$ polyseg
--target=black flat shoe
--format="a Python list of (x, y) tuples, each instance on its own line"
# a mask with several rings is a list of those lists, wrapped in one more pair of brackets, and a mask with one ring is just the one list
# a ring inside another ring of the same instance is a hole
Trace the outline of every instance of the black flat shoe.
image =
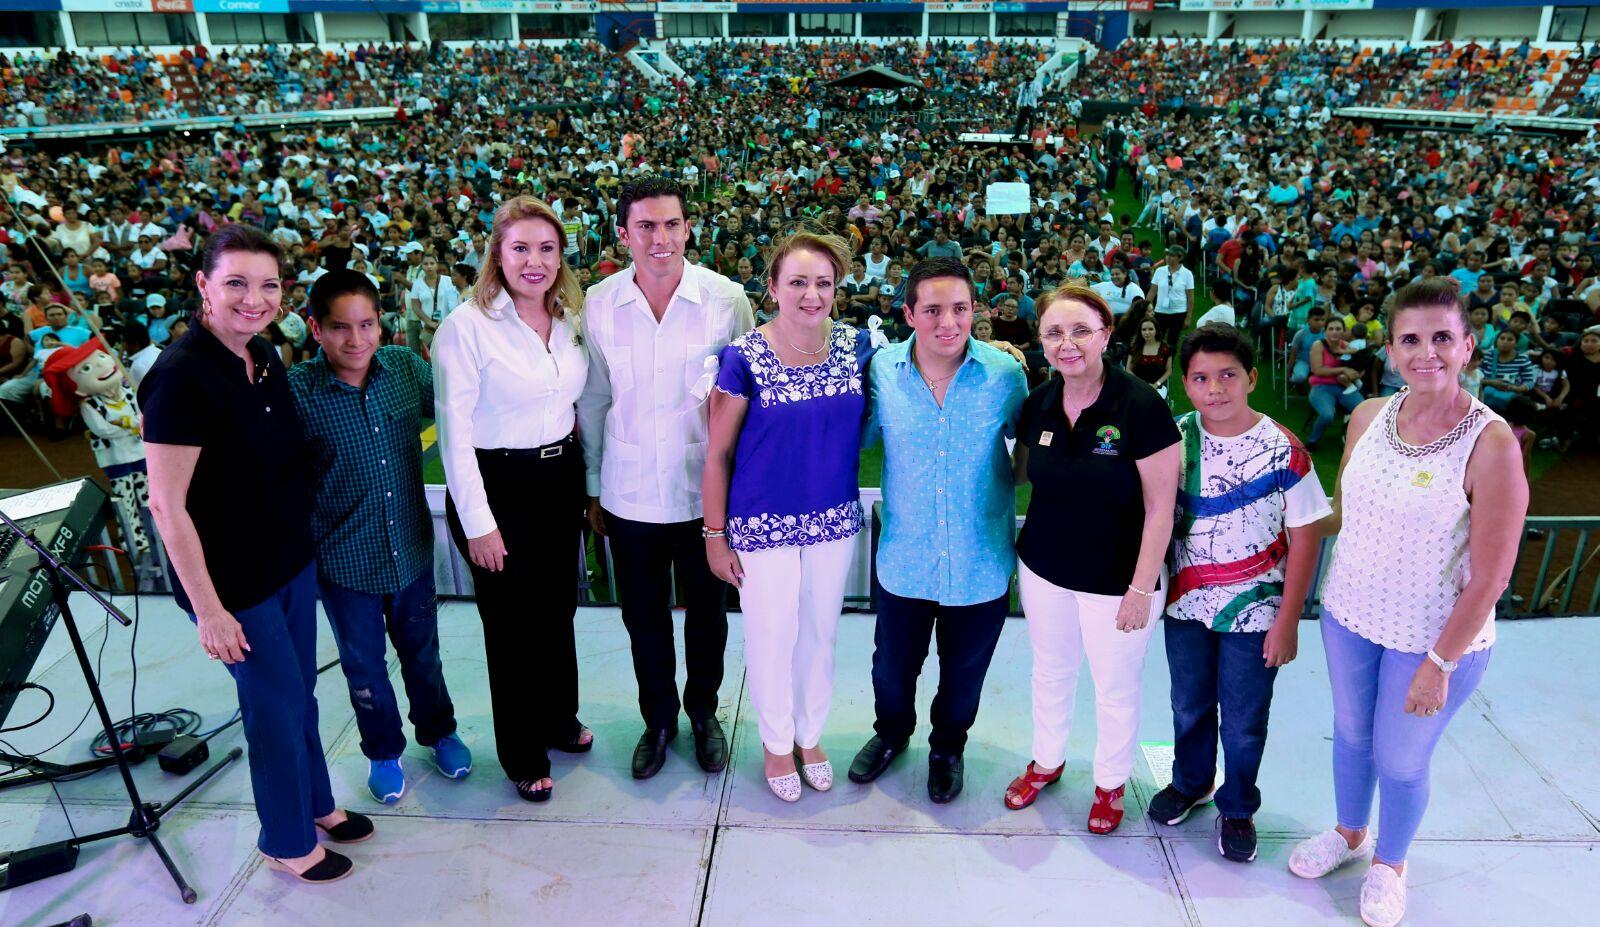
[(632, 760), (632, 777), (641, 780), (650, 778), (657, 774), (664, 765), (668, 751), (668, 746), (677, 735), (677, 728), (675, 724), (671, 728), (647, 729), (642, 735), (635, 749)]
[(700, 766), (708, 773), (716, 773), (724, 769), (728, 760), (726, 737), (719, 721), (714, 716), (703, 720), (690, 722), (694, 738), (696, 758)]
[(945, 804), (951, 802), (961, 793), (964, 783), (964, 764), (962, 755), (958, 754), (949, 755), (931, 754), (929, 760), (928, 792), (931, 800), (937, 804)]
[(879, 735), (874, 735), (857, 753), (848, 772), (848, 777), (851, 781), (862, 784), (872, 782), (888, 769), (892, 762), (908, 748), (909, 740), (903, 740), (897, 743), (891, 743)]
[(343, 844), (351, 844), (366, 841), (374, 835), (375, 828), (371, 819), (359, 813), (346, 811), (347, 819), (343, 822), (330, 828), (320, 824), (315, 825), (332, 841)]
[[(551, 749), (570, 754), (580, 754), (590, 752), (594, 744), (593, 731), (580, 723), (578, 733), (571, 741), (561, 744), (551, 744)], [(583, 741), (585, 735), (589, 735), (589, 740)]]
[(514, 782), (514, 786), (519, 796), (526, 801), (538, 803), (549, 801), (553, 793), (553, 783), (549, 786), (537, 789), (536, 785), (539, 779), (532, 780), (522, 780)]
[(338, 881), (348, 876), (353, 870), (353, 863), (350, 859), (332, 851), (324, 850), (324, 859), (302, 872), (297, 872), (284, 861), (263, 854), (264, 860), (270, 868), (287, 873), (301, 882), (309, 884), (326, 884)]

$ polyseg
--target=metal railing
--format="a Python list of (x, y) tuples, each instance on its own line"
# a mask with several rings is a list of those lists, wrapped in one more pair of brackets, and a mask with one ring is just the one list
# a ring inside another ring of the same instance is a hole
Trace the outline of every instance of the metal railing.
[[(1496, 606), (1498, 619), (1600, 615), (1600, 545), (1592, 535), (1600, 526), (1600, 517), (1529, 516), (1513, 571), (1513, 580)], [(869, 515), (867, 528), (858, 534), (844, 604), (850, 608), (871, 610), (875, 603), (876, 564), (874, 555), (880, 523), (875, 511), (881, 500), (881, 489), (863, 488), (862, 503)], [(617, 592), (609, 542), (595, 537), (591, 556), (588, 531), (578, 553), (577, 576), (580, 606), (605, 606), (617, 603)], [(470, 596), (470, 581), (466, 566), (442, 529), (442, 510), (436, 535), (436, 575), (442, 595)], [(1321, 592), (1337, 537), (1323, 540), (1317, 561), (1315, 579), (1304, 603), (1303, 615), (1309, 619), (1322, 616)], [(1020, 516), (1015, 521), (1019, 532), (1024, 519)], [(1020, 617), (1020, 610), (1013, 609), (1013, 617)]]

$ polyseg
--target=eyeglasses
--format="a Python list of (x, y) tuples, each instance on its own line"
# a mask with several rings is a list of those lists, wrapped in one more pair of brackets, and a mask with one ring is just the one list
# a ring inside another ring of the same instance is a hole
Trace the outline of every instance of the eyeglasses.
[(1099, 328), (1077, 327), (1067, 332), (1054, 328), (1041, 333), (1040, 338), (1042, 344), (1052, 347), (1057, 347), (1065, 340), (1069, 340), (1075, 345), (1081, 348), (1092, 340), (1095, 335), (1106, 330), (1104, 327)]

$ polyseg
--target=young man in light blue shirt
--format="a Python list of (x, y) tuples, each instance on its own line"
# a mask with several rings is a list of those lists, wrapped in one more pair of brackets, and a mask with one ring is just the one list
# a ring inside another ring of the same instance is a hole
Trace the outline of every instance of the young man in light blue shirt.
[(1011, 356), (970, 336), (976, 294), (968, 270), (958, 259), (934, 258), (918, 262), (907, 279), (905, 313), (913, 337), (878, 351), (869, 370), (869, 412), (865, 443), (881, 442), (884, 449), (882, 529), (877, 552), (878, 608), (873, 665), (876, 733), (858, 753), (848, 774), (855, 783), (873, 782), (907, 748), (916, 724), (916, 681), (935, 633), (938, 639), (939, 689), (932, 706), (928, 790), (936, 804), (954, 800), (963, 788), (963, 748), (978, 709), (982, 685), (1008, 611), (1010, 578), (1014, 570), (1015, 496), (1005, 439), (1012, 437), (1027, 389), (1024, 370)]

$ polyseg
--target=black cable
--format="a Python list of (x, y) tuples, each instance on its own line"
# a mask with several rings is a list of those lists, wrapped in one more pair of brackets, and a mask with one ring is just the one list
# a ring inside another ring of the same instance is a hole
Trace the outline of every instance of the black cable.
[[(11, 764), (0, 776), (7, 775), (20, 769), (28, 761), (37, 761), (44, 755), (49, 753), (68, 741), (79, 731), (93, 710), (92, 700), (74, 727), (65, 735), (55, 743), (33, 754), (22, 754), (14, 749), (8, 751), (24, 762)], [(109, 637), (110, 616), (108, 614), (103, 617), (102, 642), (96, 657), (95, 682), (103, 673), (103, 657)], [(57, 781), (70, 781), (88, 773), (77, 776), (65, 777)]]
[[(50, 785), (64, 816), (74, 840), (78, 838), (71, 816), (57, 787), (55, 780), (48, 780)], [(4, 740), (0, 740), (0, 746), (4, 746), (8, 753), (15, 755), (19, 753), (16, 747)]]
[(46, 719), (53, 710), (55, 703), (55, 698), (53, 692), (45, 686), (31, 682), (25, 682), (16, 687), (19, 692), (31, 689), (44, 692), (49, 700), (48, 704), (40, 715), (32, 721), (22, 725), (0, 729), (0, 734), (12, 733), (28, 729), (37, 725)]

